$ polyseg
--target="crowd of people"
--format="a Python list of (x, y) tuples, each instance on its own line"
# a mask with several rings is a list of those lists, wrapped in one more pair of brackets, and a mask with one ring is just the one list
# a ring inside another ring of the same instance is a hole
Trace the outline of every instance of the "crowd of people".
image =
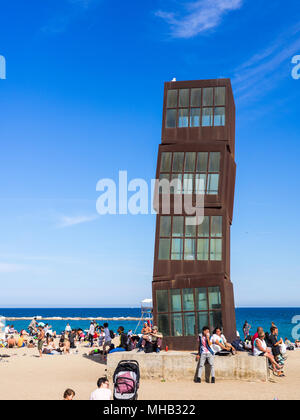
[(58, 334), (51, 325), (39, 322), (34, 317), (26, 330), (22, 329), (18, 332), (13, 325), (7, 325), (5, 328), (4, 340), (0, 340), (0, 347), (5, 348), (19, 348), (23, 347), (32, 348), (37, 348), (40, 358), (45, 354), (57, 355), (58, 354), (68, 354), (73, 350), (76, 352), (78, 345), (81, 343), (90, 348), (89, 356), (100, 354), (106, 357), (108, 353), (127, 351), (131, 351), (137, 348), (139, 351), (152, 352), (160, 352), (162, 344), (163, 335), (158, 330), (156, 326), (153, 327), (150, 322), (145, 323), (140, 335), (135, 335), (131, 329), (127, 333), (122, 325), (119, 327), (116, 333), (110, 329), (107, 322), (100, 326), (96, 321), (91, 321), (88, 329), (84, 330), (80, 328), (73, 329), (68, 322), (65, 329)]
[(256, 332), (252, 337), (250, 333), (252, 327), (246, 320), (243, 327), (244, 341), (239, 337), (230, 344), (226, 339), (221, 328), (216, 328), (211, 335), (209, 327), (204, 327), (199, 337), (199, 348), (197, 358), (199, 362), (197, 374), (195, 381), (197, 383), (201, 383), (202, 372), (205, 364), (210, 365), (211, 371), (211, 383), (215, 383), (214, 356), (221, 356), (234, 355), (239, 351), (247, 351), (255, 357), (265, 357), (268, 361), (269, 366), (275, 376), (281, 377), (285, 377), (284, 368), (285, 362), (287, 359), (287, 350), (294, 350), (300, 347), (300, 341), (297, 340), (293, 343), (285, 337), (285, 340), (279, 337), (279, 331), (277, 326), (272, 322), (269, 332), (265, 332), (262, 327), (258, 327)]

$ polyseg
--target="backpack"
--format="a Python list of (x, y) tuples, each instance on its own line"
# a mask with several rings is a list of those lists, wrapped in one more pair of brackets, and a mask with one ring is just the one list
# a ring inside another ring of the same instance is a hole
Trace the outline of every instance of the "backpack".
[(111, 329), (109, 332), (111, 339), (114, 339), (115, 337), (115, 335), (113, 331)]

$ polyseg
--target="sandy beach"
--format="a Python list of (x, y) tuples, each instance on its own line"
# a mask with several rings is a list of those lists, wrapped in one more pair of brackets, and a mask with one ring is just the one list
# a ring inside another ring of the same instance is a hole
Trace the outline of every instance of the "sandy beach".
[[(41, 358), (37, 357), (37, 349), (0, 349), (0, 354), (8, 354), (12, 357), (0, 360), (0, 399), (17, 400), (60, 400), (65, 389), (70, 387), (76, 391), (76, 400), (88, 400), (91, 392), (96, 388), (96, 382), (98, 378), (106, 373), (106, 365), (102, 363), (99, 355), (87, 358), (84, 354), (91, 350), (82, 343), (78, 348), (77, 354), (51, 356), (45, 355)], [(237, 381), (217, 381), (215, 385), (203, 383), (199, 384), (185, 381), (177, 382), (165, 382), (141, 380), (139, 398), (144, 400), (167, 399), (183, 400), (196, 399), (254, 399), (271, 400), (300, 399), (300, 351), (288, 352), (288, 359), (285, 370), (286, 378), (276, 378), (272, 375), (269, 383), (256, 383)], [(134, 350), (130, 355), (131, 358), (134, 354)]]

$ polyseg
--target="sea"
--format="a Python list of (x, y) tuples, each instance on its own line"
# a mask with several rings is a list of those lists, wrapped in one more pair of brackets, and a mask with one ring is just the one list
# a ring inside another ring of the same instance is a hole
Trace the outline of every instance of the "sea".
[[(251, 326), (250, 334), (254, 334), (258, 326), (263, 327), (265, 331), (269, 331), (272, 321), (278, 326), (280, 336), (284, 338), (286, 337), (291, 340), (300, 339), (300, 308), (236, 308), (236, 314), (237, 328), (242, 338), (243, 334), (243, 325), (246, 320)], [(96, 317), (111, 318), (130, 317), (137, 318), (141, 317), (141, 308), (0, 308), (0, 316), (8, 317), (29, 317), (40, 316), (44, 318), (60, 317), (64, 318), (68, 317), (73, 318), (98, 318)], [(131, 328), (134, 332), (139, 321), (125, 320), (111, 320), (108, 327), (116, 332), (119, 326), (123, 326), (128, 332)], [(60, 320), (42, 321), (48, 322), (58, 334), (65, 329), (67, 321)], [(89, 320), (75, 320), (70, 322), (71, 328), (77, 328), (88, 329), (90, 322)], [(15, 320), (8, 323), (13, 324), (16, 330), (26, 329), (31, 321), (25, 320)], [(96, 321), (101, 325), (104, 321)]]

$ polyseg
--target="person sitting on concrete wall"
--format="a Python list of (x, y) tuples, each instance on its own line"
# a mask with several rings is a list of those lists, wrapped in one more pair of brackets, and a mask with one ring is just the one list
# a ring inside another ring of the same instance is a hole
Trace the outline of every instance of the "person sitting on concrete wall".
[(154, 352), (159, 353), (161, 350), (163, 335), (162, 333), (158, 331), (158, 327), (154, 326), (149, 334), (143, 336), (143, 339), (142, 344), (138, 351), (139, 352), (145, 351), (151, 353), (149, 352)]
[(232, 354), (236, 354), (236, 351), (233, 346), (229, 343), (227, 341), (223, 333), (222, 332), (221, 328), (216, 328), (213, 332), (213, 334), (211, 338), (212, 345), (212, 349), (214, 350), (215, 355), (221, 355)]

